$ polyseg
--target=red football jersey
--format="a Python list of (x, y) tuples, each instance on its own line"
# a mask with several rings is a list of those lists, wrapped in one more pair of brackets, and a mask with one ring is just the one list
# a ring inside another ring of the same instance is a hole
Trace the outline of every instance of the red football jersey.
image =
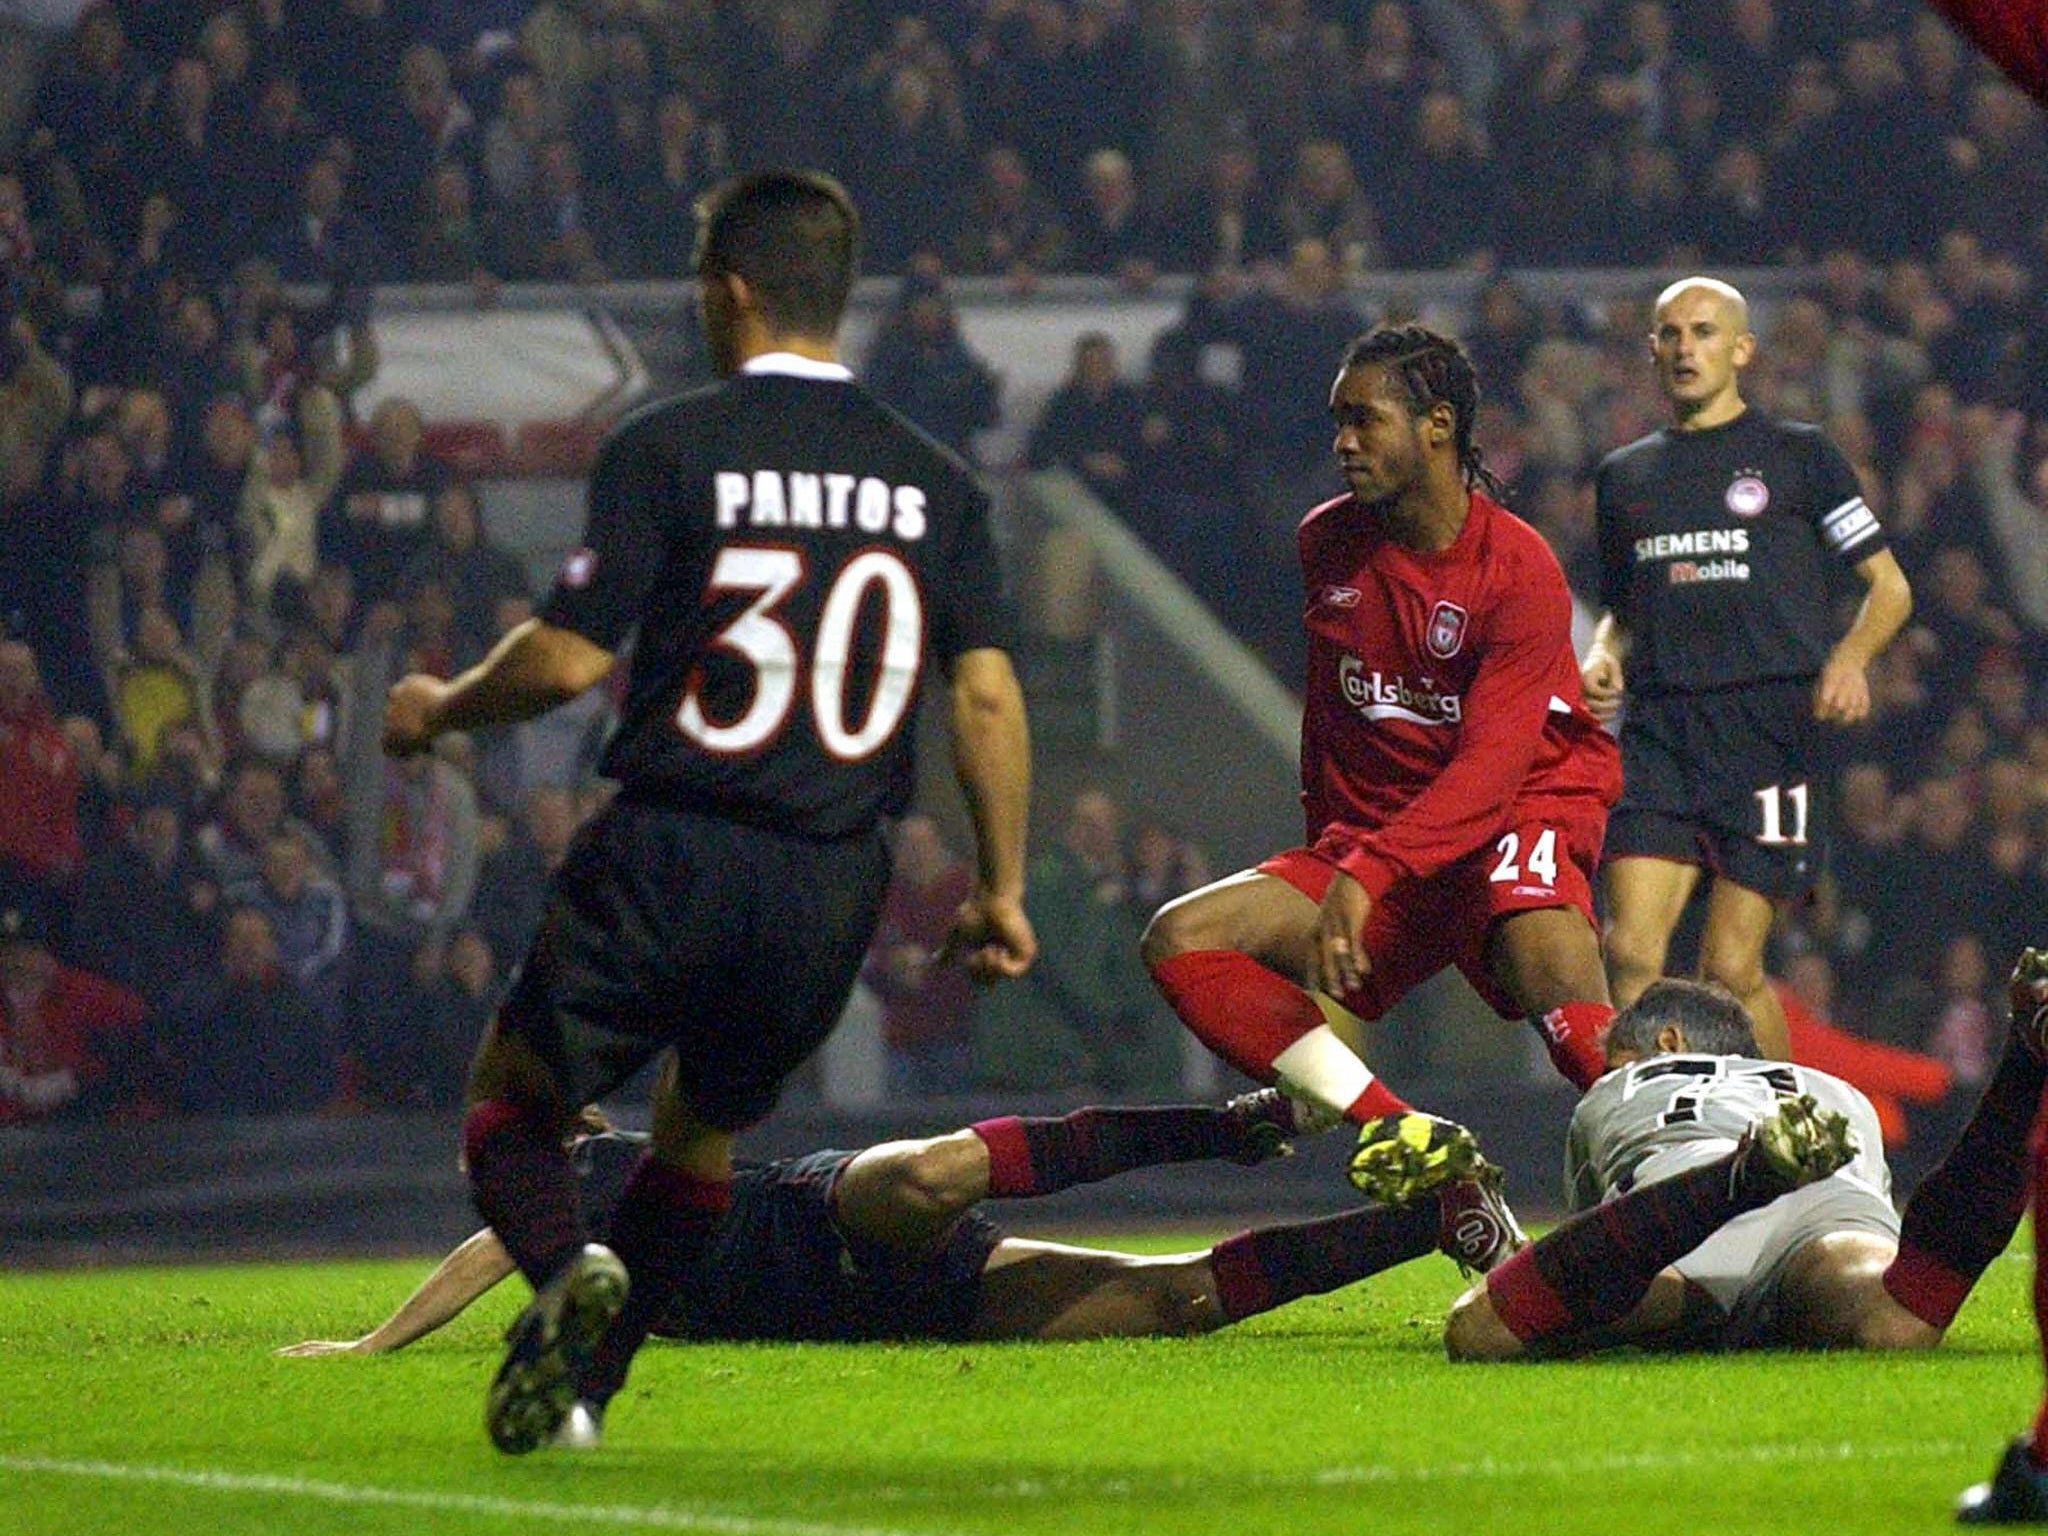
[(1464, 527), (1447, 550), (1420, 553), (1398, 544), (1348, 495), (1313, 509), (1299, 528), (1308, 648), (1302, 752), (1303, 795), (1308, 840), (1377, 897), (1402, 879), (1428, 877), (1488, 843), (1510, 822), (1515, 806), (1533, 799), (1590, 797), (1610, 806), (1620, 790), (1619, 748), (1585, 707), (1572, 641), (1570, 593), (1554, 553), (1537, 531), (1476, 491)]

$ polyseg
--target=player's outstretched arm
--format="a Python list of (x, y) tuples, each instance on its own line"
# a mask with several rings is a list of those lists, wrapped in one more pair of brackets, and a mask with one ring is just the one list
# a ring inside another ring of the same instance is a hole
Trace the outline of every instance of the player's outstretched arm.
[(384, 1323), (358, 1339), (345, 1341), (309, 1341), (277, 1349), (278, 1356), (313, 1357), (335, 1354), (371, 1354), (398, 1350), (446, 1324), (514, 1271), (515, 1265), (494, 1233), (485, 1227), (456, 1247)]
[(385, 751), (399, 757), (425, 752), (440, 733), (525, 721), (559, 706), (604, 678), (614, 665), (614, 654), (571, 630), (532, 619), (508, 632), (480, 663), (446, 682), (421, 674), (407, 675), (393, 685), (387, 698), (384, 734)]
[(977, 889), (963, 906), (947, 950), (961, 956), (972, 973), (984, 980), (1023, 975), (1037, 955), (1037, 942), (1023, 905), (1030, 784), (1030, 747), (1028, 721), (1022, 691), (1006, 652), (983, 647), (963, 653), (954, 662), (951, 683), (951, 722), (955, 772), (975, 828), (978, 856)]
[(1855, 621), (1827, 658), (1815, 686), (1813, 708), (1816, 721), (1852, 725), (1868, 717), (1871, 706), (1867, 667), (1901, 629), (1912, 612), (1913, 600), (1909, 582), (1889, 548), (1860, 561), (1854, 569), (1867, 589)]
[(1589, 711), (1603, 723), (1611, 722), (1618, 714), (1625, 687), (1624, 662), (1627, 650), (1627, 637), (1616, 615), (1610, 612), (1602, 614), (1581, 664), (1581, 679)]

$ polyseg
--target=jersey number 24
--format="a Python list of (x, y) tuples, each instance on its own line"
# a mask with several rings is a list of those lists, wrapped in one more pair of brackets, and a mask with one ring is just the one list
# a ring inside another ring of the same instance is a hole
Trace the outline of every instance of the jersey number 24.
[[(753, 601), (710, 642), (742, 658), (754, 672), (752, 701), (737, 718), (722, 722), (709, 718), (693, 681), (675, 717), (681, 734), (713, 753), (738, 754), (757, 750), (781, 733), (803, 682), (808, 681), (810, 711), (821, 745), (836, 759), (852, 763), (869, 757), (893, 737), (913, 696), (923, 653), (923, 614), (918, 583), (901, 558), (885, 549), (861, 551), (836, 572), (821, 607), (811, 657), (802, 657), (799, 637), (777, 611), (808, 576), (804, 557), (793, 548), (741, 545), (722, 548), (710, 573), (706, 594), (751, 593)], [(879, 671), (864, 721), (848, 720), (847, 675), (855, 628), (871, 591), (879, 593), (882, 630)]]

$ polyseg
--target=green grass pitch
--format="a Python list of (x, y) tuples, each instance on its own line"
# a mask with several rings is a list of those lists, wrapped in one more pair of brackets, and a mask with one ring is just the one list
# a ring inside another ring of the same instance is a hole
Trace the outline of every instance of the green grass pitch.
[(1611, 1357), (1593, 1362), (1453, 1368), (1441, 1360), (1436, 1325), (1460, 1282), (1438, 1259), (1203, 1339), (1069, 1345), (651, 1347), (612, 1413), (603, 1452), (502, 1459), (485, 1442), (479, 1416), (501, 1329), (520, 1299), (508, 1285), (439, 1334), (393, 1357), (278, 1360), (268, 1350), (305, 1337), (350, 1337), (379, 1319), (425, 1272), (423, 1263), (302, 1264), (0, 1276), (0, 1530), (19, 1536), (697, 1531), (729, 1536), (1032, 1536), (1036, 1533), (1347, 1536), (1387, 1533), (1818, 1533), (1839, 1536), (1948, 1529), (1955, 1492), (1988, 1474), (2002, 1440), (2031, 1416), (2042, 1381), (2027, 1299), (2029, 1266), (2017, 1249), (1988, 1273), (1944, 1349), (1928, 1356)]

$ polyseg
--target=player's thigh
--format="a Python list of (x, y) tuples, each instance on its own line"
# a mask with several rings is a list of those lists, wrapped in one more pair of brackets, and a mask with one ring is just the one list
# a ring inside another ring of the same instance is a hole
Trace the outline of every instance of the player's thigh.
[(965, 1129), (940, 1137), (882, 1143), (861, 1151), (839, 1176), (832, 1194), (835, 1217), (845, 1231), (894, 1250), (909, 1253), (935, 1249), (960, 1215), (988, 1192), (989, 1148), (975, 1132)]
[(1939, 1345), (1945, 1331), (1908, 1312), (1884, 1287), (1883, 1276), (1898, 1254), (1897, 1242), (1883, 1232), (1843, 1231), (1824, 1234), (1805, 1243), (1787, 1259), (1778, 1282), (1777, 1328), (1786, 1343), (1817, 1348), (1922, 1349)]
[(1205, 1255), (1137, 1256), (1008, 1237), (993, 1251), (982, 1273), (974, 1331), (979, 1337), (1063, 1340), (1197, 1333), (1221, 1325)]
[(875, 929), (890, 875), (887, 848), (879, 835), (823, 844), (748, 828), (722, 826), (712, 832), (731, 904), (712, 920), (681, 930), (669, 996), (662, 1000), (679, 1066), (678, 1094), (702, 1122), (735, 1132), (756, 1123), (773, 1108), (786, 1077), (815, 1051), (839, 1020)]
[[(1475, 947), (1468, 942), (1459, 966), (1503, 1016), (1527, 1017), (1572, 1001), (1602, 1001), (1608, 992), (1595, 923), (1592, 884), (1605, 819), (1602, 808), (1565, 797), (1519, 804), (1509, 828), (1477, 858), (1459, 866), (1471, 903), (1485, 911)], [(1475, 932), (1468, 917), (1459, 924), (1467, 935)]]
[(650, 845), (647, 811), (616, 800), (579, 833), (550, 888), (539, 927), (481, 1050), (472, 1077), (473, 1097), (495, 1087), (544, 1081), (569, 1111), (604, 1097), (669, 1044), (667, 999), (672, 893), (684, 901), (707, 884), (703, 860), (690, 860), (664, 870), (664, 850)]
[[(1287, 976), (1297, 978), (1307, 975), (1313, 952), (1321, 893), (1308, 895), (1300, 878), (1283, 878), (1269, 867), (1291, 856), (1281, 855), (1256, 869), (1237, 872), (1168, 903), (1149, 922), (1142, 943), (1143, 958), (1149, 966), (1178, 954), (1219, 950), (1240, 952)], [(1313, 860), (1303, 851), (1296, 851), (1302, 860)]]
[(1809, 891), (1825, 861), (1827, 733), (1812, 720), (1809, 685), (1794, 679), (1718, 695), (1700, 709), (1693, 725), (1703, 799), (1702, 832), (1716, 875), (1776, 900), (1793, 899)]

